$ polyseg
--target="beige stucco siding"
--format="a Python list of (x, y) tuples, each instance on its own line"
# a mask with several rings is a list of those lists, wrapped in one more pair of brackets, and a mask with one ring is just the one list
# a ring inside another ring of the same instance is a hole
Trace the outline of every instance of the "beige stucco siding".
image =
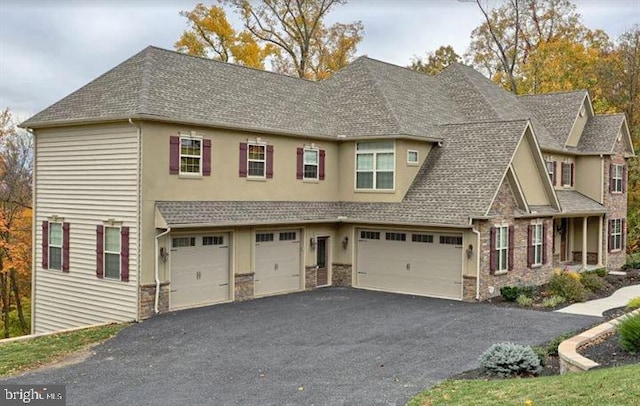
[(576, 175), (575, 178), (575, 189), (584, 195), (600, 203), (603, 203), (603, 158), (596, 156), (581, 156), (576, 159), (575, 168)]
[[(38, 333), (103, 322), (132, 320), (137, 318), (138, 250), (138, 134), (136, 129), (129, 125), (103, 126), (97, 127), (81, 127), (53, 130), (40, 130), (36, 131), (35, 168), (36, 196), (34, 263), (35, 292), (34, 315), (34, 333)], [(130, 230), (129, 282), (96, 278), (96, 226), (109, 219), (120, 222)], [(50, 220), (52, 216), (58, 216), (70, 225), (69, 273), (42, 269), (42, 222)]]
[[(424, 161), (431, 150), (433, 144), (428, 142), (401, 139), (395, 140), (395, 181), (393, 190), (368, 191), (356, 190), (355, 177), (355, 165), (356, 145), (356, 141), (340, 143), (338, 159), (340, 177), (339, 178), (339, 192), (340, 200), (344, 201), (361, 202), (398, 202), (402, 201)], [(407, 162), (407, 156), (408, 150), (418, 151), (418, 164), (412, 164)]]
[(591, 116), (590, 111), (590, 105), (586, 97), (580, 110), (577, 114), (573, 127), (571, 131), (567, 140), (566, 145), (572, 147), (576, 147), (580, 140), (583, 131), (589, 117)]
[(529, 135), (525, 135), (522, 139), (515, 153), (512, 164), (523, 194), (529, 205), (550, 205), (551, 201), (547, 192), (545, 184), (547, 176), (540, 164), (537, 155), (538, 153), (533, 143), (532, 139)]

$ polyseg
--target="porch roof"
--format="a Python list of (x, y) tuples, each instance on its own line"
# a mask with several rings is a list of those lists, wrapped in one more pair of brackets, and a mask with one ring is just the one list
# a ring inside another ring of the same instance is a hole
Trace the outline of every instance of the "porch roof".
[(603, 214), (608, 212), (607, 208), (590, 198), (576, 191), (570, 190), (558, 190), (556, 193), (562, 209), (561, 214), (575, 215), (582, 214)]

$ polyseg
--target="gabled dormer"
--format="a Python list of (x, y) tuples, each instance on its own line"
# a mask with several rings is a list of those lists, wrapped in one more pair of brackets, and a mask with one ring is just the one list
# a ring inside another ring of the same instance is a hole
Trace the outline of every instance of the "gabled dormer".
[(594, 117), (593, 107), (588, 92), (584, 92), (584, 97), (582, 103), (578, 106), (569, 106), (577, 109), (571, 130), (570, 131), (565, 142), (565, 147), (576, 148), (578, 145), (584, 129), (590, 119)]

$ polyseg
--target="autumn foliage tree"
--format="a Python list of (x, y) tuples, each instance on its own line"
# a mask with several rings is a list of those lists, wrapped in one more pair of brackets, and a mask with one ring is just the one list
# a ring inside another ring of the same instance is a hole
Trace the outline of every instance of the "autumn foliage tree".
[(10, 313), (14, 308), (17, 318), (18, 334), (28, 334), (29, 328), (23, 309), (23, 296), (28, 290), (30, 286), (31, 262), (31, 229), (32, 225), (31, 212), (32, 150), (32, 142), (29, 135), (17, 131), (13, 122), (10, 111), (6, 109), (0, 113), (0, 305), (3, 333), (6, 338), (11, 334), (11, 326)]
[(461, 62), (461, 58), (450, 45), (445, 46), (441, 46), (433, 52), (427, 53), (426, 57), (422, 58), (415, 56), (411, 61), (409, 68), (418, 71), (428, 74), (434, 75), (440, 72), (452, 63), (457, 62)]
[[(360, 22), (336, 23), (330, 26), (325, 25), (325, 17), (335, 5), (345, 4), (347, 0), (263, 0), (259, 2), (252, 2), (244, 0), (219, 0), (218, 5), (206, 6), (199, 4), (191, 11), (181, 13), (188, 21), (190, 28), (183, 33), (180, 39), (175, 45), (179, 51), (261, 69), (265, 67), (267, 59), (275, 71), (302, 78), (318, 80), (329, 76), (347, 64), (354, 56), (357, 45), (362, 39), (363, 26)], [(232, 27), (226, 16), (225, 7), (233, 10), (240, 15), (244, 26), (240, 32)]]

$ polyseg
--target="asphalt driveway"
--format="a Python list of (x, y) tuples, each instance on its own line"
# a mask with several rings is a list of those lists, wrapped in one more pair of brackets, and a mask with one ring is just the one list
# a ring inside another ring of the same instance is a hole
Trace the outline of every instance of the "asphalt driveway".
[(329, 288), (314, 291), (164, 314), (126, 329), (115, 338), (95, 348), (95, 355), (78, 364), (27, 374), (0, 382), (13, 383), (67, 384), (68, 405), (402, 405), (412, 396), (453, 374), (477, 367), (477, 357), (493, 343), (507, 341), (528, 344), (541, 343), (565, 332), (581, 329), (597, 322), (600, 318), (558, 313), (542, 312), (351, 289)]

